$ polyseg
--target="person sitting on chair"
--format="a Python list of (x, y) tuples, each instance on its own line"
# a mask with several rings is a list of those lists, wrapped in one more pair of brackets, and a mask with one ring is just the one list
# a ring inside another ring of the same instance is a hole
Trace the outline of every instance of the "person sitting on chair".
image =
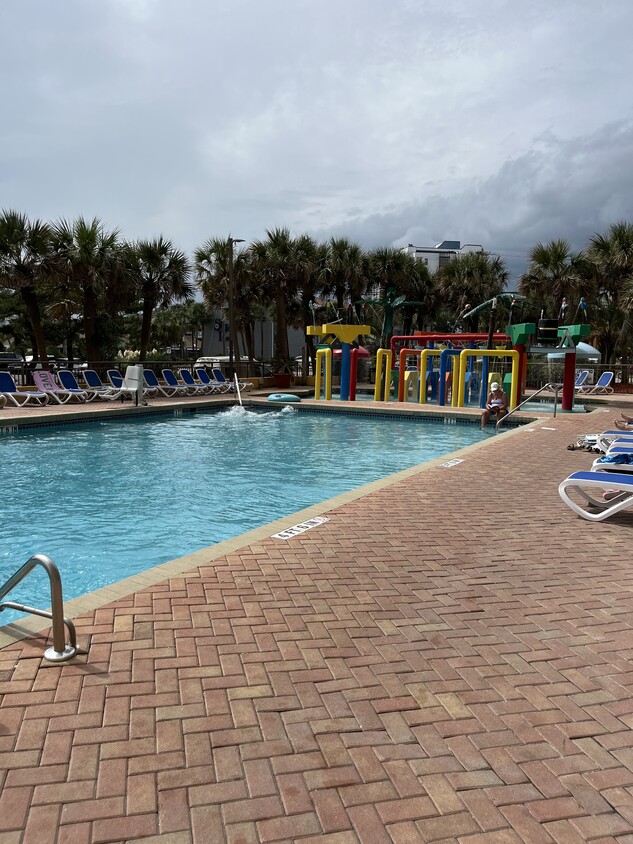
[(490, 392), (487, 400), (486, 409), (483, 411), (481, 421), (481, 428), (484, 429), (492, 415), (497, 421), (508, 414), (508, 400), (506, 395), (497, 382), (493, 382), (490, 386)]

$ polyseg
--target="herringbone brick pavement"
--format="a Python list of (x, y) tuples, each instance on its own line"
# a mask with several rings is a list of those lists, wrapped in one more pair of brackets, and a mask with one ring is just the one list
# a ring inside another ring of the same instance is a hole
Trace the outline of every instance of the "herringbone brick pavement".
[(623, 514), (599, 525), (580, 520), (559, 501), (556, 484), (570, 471), (590, 466), (591, 456), (564, 448), (578, 433), (606, 427), (613, 415), (561, 418), (494, 441), (451, 468), (438, 466), (329, 512), (330, 521), (287, 542), (271, 538), (76, 619), (88, 659), (50, 668), (41, 660), (45, 635), (0, 649), (0, 844), (104, 844), (108, 842), (321, 842), (328, 844), (443, 842), (633, 842), (633, 616), (632, 515)]

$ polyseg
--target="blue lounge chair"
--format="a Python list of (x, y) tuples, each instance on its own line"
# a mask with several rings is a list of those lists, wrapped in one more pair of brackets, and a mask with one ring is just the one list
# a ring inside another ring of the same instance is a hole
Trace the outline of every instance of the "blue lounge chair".
[(197, 368), (196, 373), (201, 383), (211, 386), (216, 392), (225, 393), (229, 392), (230, 386), (225, 380), (222, 384), (216, 380), (211, 378), (206, 370), (202, 368)]
[[(584, 387), (586, 381), (589, 375), (589, 370), (583, 370), (578, 373), (574, 386), (575, 393), (582, 393), (585, 388)], [(564, 386), (562, 382), (555, 384), (561, 391)]]
[(581, 370), (578, 375), (575, 382), (574, 387), (575, 392), (582, 393), (585, 389), (585, 383), (589, 375), (589, 370)]
[[(633, 475), (620, 472), (591, 471), (573, 473), (560, 484), (558, 490), (560, 496), (567, 506), (583, 518), (592, 521), (603, 521), (616, 513), (633, 506)], [(571, 490), (586, 502), (583, 507), (568, 495)], [(608, 492), (608, 497), (595, 498), (595, 491), (600, 491), (603, 495)]]
[(173, 370), (165, 368), (162, 371), (163, 378), (167, 386), (175, 390), (175, 395), (189, 395), (200, 394), (202, 391), (196, 386), (191, 387), (184, 383), (179, 382)]
[(219, 389), (210, 383), (208, 385), (194, 379), (191, 371), (185, 368), (182, 368), (178, 371), (183, 382), (188, 386), (196, 389), (198, 392), (206, 394), (219, 392)]
[(586, 387), (581, 391), (583, 395), (598, 394), (610, 394), (614, 392), (614, 390), (610, 385), (614, 377), (614, 373), (611, 371), (605, 371), (600, 376), (595, 385)]
[(155, 391), (155, 394), (159, 394), (170, 398), (179, 395), (183, 395), (182, 391), (168, 385), (164, 386), (160, 384), (154, 371), (150, 369), (143, 369), (145, 385), (147, 388)]
[[(219, 368), (212, 369), (213, 376), (218, 383), (228, 385), (228, 390), (235, 392), (235, 383), (226, 379)], [(238, 381), (239, 389), (245, 391), (252, 389), (254, 383), (245, 381)]]
[(95, 400), (97, 398), (104, 398), (103, 394), (96, 390), (90, 388), (86, 389), (80, 387), (73, 373), (69, 370), (62, 370), (57, 371), (57, 377), (63, 389), (74, 394), (84, 393), (87, 397), (88, 402)]
[(87, 369), (82, 372), (82, 377), (86, 384), (87, 390), (91, 391), (98, 394), (104, 399), (113, 400), (120, 398), (133, 398), (136, 391), (129, 388), (122, 387), (117, 389), (113, 386), (104, 385), (98, 373), (94, 370)]
[(52, 373), (46, 370), (33, 372), (33, 379), (35, 384), (38, 389), (44, 392), (58, 404), (65, 404), (74, 399), (79, 402), (86, 402), (88, 398), (87, 393), (79, 388), (76, 391), (67, 389), (58, 385)]
[(46, 392), (39, 390), (19, 390), (10, 372), (0, 371), (0, 396), (2, 396), (9, 402), (16, 406), (22, 406), (32, 404), (42, 406), (48, 403), (49, 398)]

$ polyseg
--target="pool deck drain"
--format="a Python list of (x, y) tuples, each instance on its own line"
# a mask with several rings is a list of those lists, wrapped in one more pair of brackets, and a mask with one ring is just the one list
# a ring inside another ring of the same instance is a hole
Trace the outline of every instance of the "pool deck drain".
[[(75, 617), (80, 641), (88, 653), (71, 664), (48, 666), (42, 661), (46, 634), (18, 641), (0, 650), (0, 842), (308, 842), (536, 842), (633, 841), (633, 671), (633, 570), (631, 563), (632, 513), (593, 525), (577, 518), (559, 499), (556, 486), (567, 473), (590, 466), (591, 455), (565, 449), (578, 435), (610, 427), (615, 412), (600, 412), (540, 421), (460, 452), (461, 463), (445, 468), (444, 459), (308, 511), (331, 520), (284, 542), (268, 534), (245, 540), (211, 560), (207, 551), (186, 570)], [(288, 518), (288, 527), (310, 516), (304, 511)]]

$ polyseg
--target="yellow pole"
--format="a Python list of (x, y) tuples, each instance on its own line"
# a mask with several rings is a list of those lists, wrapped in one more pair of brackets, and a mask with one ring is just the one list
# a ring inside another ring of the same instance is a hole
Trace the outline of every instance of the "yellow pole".
[[(458, 355), (451, 355), (452, 361), (452, 380), (451, 403), (451, 407), (458, 407), (458, 401), (459, 395), (456, 387), (459, 381), (460, 365), (460, 360)], [(464, 385), (464, 394), (465, 392), (465, 383)]]
[(465, 391), (465, 381), (467, 362), (468, 357), (490, 357), (494, 356), (499, 357), (509, 357), (511, 360), (511, 393), (509, 403), (509, 409), (512, 410), (516, 407), (518, 398), (518, 374), (519, 352), (515, 350), (506, 350), (502, 352), (498, 350), (490, 350), (464, 349), (459, 356), (459, 382), (458, 407), (464, 407)]
[(374, 396), (374, 401), (380, 401), (380, 386), (383, 368), (383, 360), (385, 364), (385, 368), (383, 392), (383, 401), (388, 402), (390, 390), (390, 380), (392, 364), (392, 353), (390, 349), (379, 349), (377, 353), (376, 362), (376, 370)]
[(331, 400), (332, 396), (332, 351), (329, 347), (328, 349), (317, 349), (316, 356), (315, 391), (315, 400), (320, 400), (321, 396), (322, 368), (322, 363), (325, 367), (325, 400)]
[(427, 360), (429, 356), (439, 356), (441, 353), (441, 349), (432, 349), (426, 348), (422, 350), (420, 357), (420, 381), (421, 385), (420, 390), (420, 403), (422, 404), (426, 403), (426, 396)]

